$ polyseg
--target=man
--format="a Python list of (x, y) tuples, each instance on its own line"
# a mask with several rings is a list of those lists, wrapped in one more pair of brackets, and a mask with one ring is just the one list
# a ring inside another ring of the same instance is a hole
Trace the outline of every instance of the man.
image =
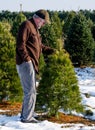
[(49, 15), (47, 11), (42, 9), (43, 10), (40, 10), (36, 11), (32, 18), (23, 22), (19, 28), (18, 37), (17, 35), (16, 50), (16, 61), (17, 71), (19, 75), (21, 82), (23, 90), (24, 96), (22, 107), (21, 117), (21, 121), (27, 123), (32, 122), (36, 123), (38, 122), (33, 116), (34, 111), (35, 107), (36, 97), (36, 84), (35, 73), (38, 73), (39, 60), (40, 56), (41, 53), (52, 54), (54, 51), (55, 50), (42, 44), (39, 32), (38, 28), (39, 29), (47, 23), (50, 23), (49, 19)]

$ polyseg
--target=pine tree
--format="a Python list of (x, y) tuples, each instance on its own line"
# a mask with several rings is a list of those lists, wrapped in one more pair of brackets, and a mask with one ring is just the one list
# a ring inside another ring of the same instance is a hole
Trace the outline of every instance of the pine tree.
[[(52, 115), (54, 116), (58, 114), (58, 110), (61, 109), (65, 109), (63, 110), (70, 112), (70, 114), (72, 110), (78, 111), (79, 112), (83, 110), (83, 108), (81, 104), (81, 98), (79, 90), (78, 83), (74, 70), (74, 69), (69, 58), (67, 53), (63, 50), (61, 50), (55, 54), (48, 57), (49, 58), (48, 61), (49, 61), (46, 66), (45, 69), (44, 74), (43, 72), (42, 78), (40, 82), (40, 84), (38, 88), (38, 99), (39, 101), (37, 105), (42, 109), (46, 111), (49, 111), (48, 115)], [(44, 108), (40, 106), (45, 106), (45, 108)]]
[(4, 22), (0, 22), (0, 101), (7, 100), (14, 100), (18, 99), (21, 100), (22, 90), (20, 85), (20, 81), (18, 80), (18, 76), (16, 72), (15, 57), (15, 40), (11, 33), (10, 34), (11, 27), (9, 23)]
[[(81, 98), (79, 89), (78, 84), (77, 78), (75, 73), (74, 68), (72, 65), (72, 63), (69, 58), (69, 54), (63, 49), (63, 44), (62, 35), (58, 37), (57, 29), (60, 29), (56, 27), (54, 28), (55, 23), (52, 23), (48, 29), (50, 31), (47, 31), (46, 35), (50, 36), (48, 37), (50, 38), (46, 37), (45, 38), (44, 41), (47, 41), (44, 43), (49, 43), (50, 46), (55, 47), (56, 47), (57, 52), (52, 55), (48, 55), (48, 60), (45, 66), (44, 71), (41, 78), (38, 89), (37, 90), (38, 95), (37, 96), (37, 100), (36, 109), (39, 110), (48, 111), (48, 115), (51, 116), (53, 115), (54, 116), (58, 115), (58, 111), (59, 109), (63, 109), (66, 111), (67, 111), (71, 112), (72, 110), (81, 111), (83, 110), (83, 107), (81, 103)], [(44, 33), (44, 37), (45, 35), (45, 33)], [(54, 38), (51, 37), (55, 36), (54, 37)], [(54, 21), (56, 22), (55, 19)], [(43, 31), (44, 32), (44, 29)]]
[(94, 46), (95, 42), (94, 44), (94, 39), (92, 37), (91, 30), (89, 26), (88, 22), (84, 15), (83, 15), (79, 13), (74, 17), (74, 18), (70, 27), (69, 32), (68, 30), (68, 35), (67, 40), (65, 44), (65, 49), (69, 52), (71, 59), (73, 63), (77, 63), (79, 65), (86, 65), (90, 63), (91, 63), (93, 56), (93, 50)]

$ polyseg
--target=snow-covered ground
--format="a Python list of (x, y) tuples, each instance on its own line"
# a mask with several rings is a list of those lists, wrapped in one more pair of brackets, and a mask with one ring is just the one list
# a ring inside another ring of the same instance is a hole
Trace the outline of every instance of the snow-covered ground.
[[(95, 130), (95, 125), (89, 126), (88, 126), (81, 124), (74, 124), (70, 123), (66, 124), (59, 124), (50, 122), (46, 120), (43, 121), (39, 123), (21, 123), (20, 120), (20, 114), (17, 114), (19, 115), (9, 117), (11, 116), (0, 115), (0, 130)], [(82, 95), (82, 102), (86, 107), (87, 110), (91, 110), (93, 113), (93, 115), (91, 116), (87, 116), (85, 117), (93, 120), (95, 120), (95, 68), (83, 68), (85, 69), (76, 68), (75, 70), (78, 78), (80, 91)], [(0, 110), (0, 111), (4, 111), (5, 110)], [(76, 113), (77, 115), (79, 114), (77, 113)]]

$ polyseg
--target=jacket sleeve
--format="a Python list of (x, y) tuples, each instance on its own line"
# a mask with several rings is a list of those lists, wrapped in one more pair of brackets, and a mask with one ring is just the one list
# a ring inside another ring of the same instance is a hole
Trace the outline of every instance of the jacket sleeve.
[(53, 48), (46, 46), (42, 44), (42, 53), (43, 53), (48, 55), (54, 53), (55, 50)]
[(16, 49), (22, 60), (27, 62), (28, 60), (29, 62), (30, 58), (27, 51), (26, 46), (27, 40), (29, 35), (29, 31), (25, 22), (23, 22), (20, 27), (19, 30), (18, 34), (17, 39)]

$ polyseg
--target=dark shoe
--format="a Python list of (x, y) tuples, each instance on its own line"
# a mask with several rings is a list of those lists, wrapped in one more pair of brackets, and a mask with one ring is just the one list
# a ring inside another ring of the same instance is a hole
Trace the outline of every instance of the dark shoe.
[(26, 123), (37, 123), (41, 122), (35, 119), (34, 117), (33, 119), (28, 121), (29, 120), (25, 120), (21, 119), (21, 122)]
[(39, 118), (41, 117), (37, 115), (32, 117), (35, 118), (37, 120), (41, 119)]
[(42, 115), (38, 115), (38, 114), (34, 112), (33, 114), (33, 118), (35, 118), (37, 120), (42, 120)]

